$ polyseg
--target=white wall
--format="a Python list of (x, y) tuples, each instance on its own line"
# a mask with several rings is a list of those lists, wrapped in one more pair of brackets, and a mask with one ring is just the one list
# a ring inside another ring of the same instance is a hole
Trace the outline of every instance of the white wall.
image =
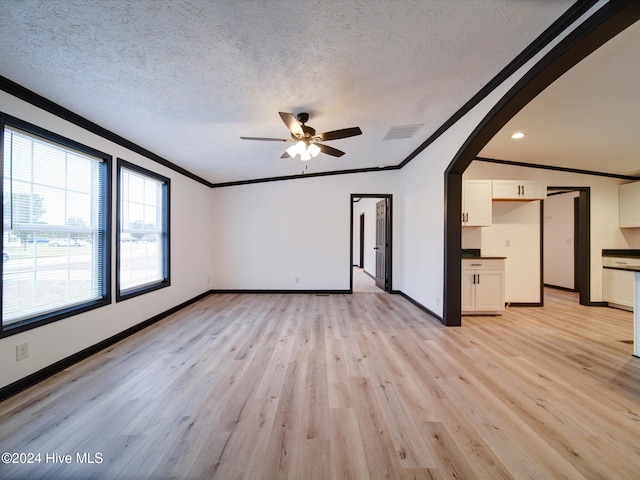
[(547, 182), (548, 186), (577, 187), (590, 187), (591, 199), (591, 263), (591, 301), (602, 301), (602, 249), (627, 249), (640, 248), (637, 235), (632, 232), (622, 231), (631, 229), (620, 229), (618, 225), (618, 185), (625, 181), (606, 177), (515, 166), (506, 165), (476, 161), (472, 163), (465, 173), (465, 178), (515, 179), (522, 180), (542, 180)]
[(576, 191), (549, 196), (544, 202), (544, 284), (571, 289), (575, 289), (574, 280), (574, 248), (575, 244), (574, 231), (574, 199), (579, 195)]
[(354, 234), (353, 249), (353, 265), (359, 265), (360, 241), (359, 235), (360, 227), (360, 215), (365, 214), (364, 251), (364, 271), (375, 277), (376, 269), (376, 253), (374, 249), (376, 238), (376, 204), (381, 198), (370, 198), (366, 197), (353, 204), (354, 216), (354, 223), (353, 230)]
[[(214, 289), (271, 290), (349, 290), (351, 270), (350, 254), (351, 250), (350, 236), (351, 194), (393, 194), (393, 230), (395, 236), (401, 231), (402, 205), (399, 201), (398, 171), (382, 171), (368, 173), (317, 177), (214, 189), (212, 215), (215, 226), (215, 235), (212, 247), (214, 258)], [(400, 260), (402, 256), (401, 243), (393, 240), (392, 251), (393, 260), (392, 279), (394, 289), (401, 289)]]
[[(0, 111), (87, 145), (113, 156), (113, 225), (115, 225), (115, 212), (116, 158), (120, 157), (165, 176), (171, 178), (171, 286), (166, 288), (115, 304), (115, 273), (113, 273), (112, 304), (50, 324), (0, 339), (0, 388), (8, 385), (47, 366), (95, 344), (209, 290), (208, 279), (211, 275), (211, 251), (212, 223), (209, 216), (212, 194), (211, 189), (128, 150), (0, 91)], [(29, 341), (29, 358), (16, 362), (15, 345)], [(112, 271), (115, 265), (115, 246), (114, 242)]]

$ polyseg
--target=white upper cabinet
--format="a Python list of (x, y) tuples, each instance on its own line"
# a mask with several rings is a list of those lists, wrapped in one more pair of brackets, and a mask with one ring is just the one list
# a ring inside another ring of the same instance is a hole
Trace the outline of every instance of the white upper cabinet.
[(462, 226), (487, 226), (492, 224), (492, 180), (463, 180), (462, 207)]
[(619, 227), (623, 228), (634, 227), (640, 227), (640, 182), (624, 184), (619, 186)]
[(522, 180), (493, 180), (493, 199), (498, 200), (534, 200), (545, 199), (547, 196), (547, 182)]

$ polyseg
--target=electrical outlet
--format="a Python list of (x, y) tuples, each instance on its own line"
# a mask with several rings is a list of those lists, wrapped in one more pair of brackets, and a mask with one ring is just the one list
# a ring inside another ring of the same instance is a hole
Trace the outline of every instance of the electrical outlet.
[(436, 305), (440, 305), (440, 298), (438, 295), (436, 298)]
[(510, 240), (505, 240), (505, 247), (510, 247)]
[(295, 283), (298, 284), (300, 283), (300, 279), (299, 277), (295, 277)]
[(28, 357), (29, 355), (29, 346), (28, 342), (27, 342), (17, 345), (16, 346), (16, 361), (19, 361), (24, 359)]

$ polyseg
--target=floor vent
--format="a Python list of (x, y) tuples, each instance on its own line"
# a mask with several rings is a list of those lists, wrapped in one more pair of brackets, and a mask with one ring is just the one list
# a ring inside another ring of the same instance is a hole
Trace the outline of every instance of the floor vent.
[(415, 125), (395, 126), (390, 128), (389, 130), (383, 138), (382, 141), (397, 139), (406, 139), (412, 137), (424, 124), (417, 124)]

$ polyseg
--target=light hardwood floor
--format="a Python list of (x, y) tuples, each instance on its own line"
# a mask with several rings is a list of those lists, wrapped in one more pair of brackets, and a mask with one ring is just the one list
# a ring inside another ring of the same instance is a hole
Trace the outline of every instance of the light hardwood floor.
[[(400, 296), (384, 294), (322, 295), (213, 295), (0, 404), (0, 452), (41, 453), (40, 465), (0, 465), (0, 479), (277, 479), (403, 479), (416, 478), (497, 479), (636, 479), (640, 477), (640, 359), (631, 356), (632, 321), (629, 313), (611, 309), (582, 307), (567, 293), (549, 291), (544, 308), (509, 308), (502, 317), (465, 317), (461, 328), (445, 328)], [(102, 454), (102, 464), (77, 464), (76, 453)], [(73, 455), (72, 465), (46, 463), (44, 454)]]
[(384, 290), (376, 286), (375, 280), (376, 279), (372, 277), (361, 268), (355, 266), (352, 268), (353, 274), (353, 284), (352, 289), (353, 293), (384, 293)]

